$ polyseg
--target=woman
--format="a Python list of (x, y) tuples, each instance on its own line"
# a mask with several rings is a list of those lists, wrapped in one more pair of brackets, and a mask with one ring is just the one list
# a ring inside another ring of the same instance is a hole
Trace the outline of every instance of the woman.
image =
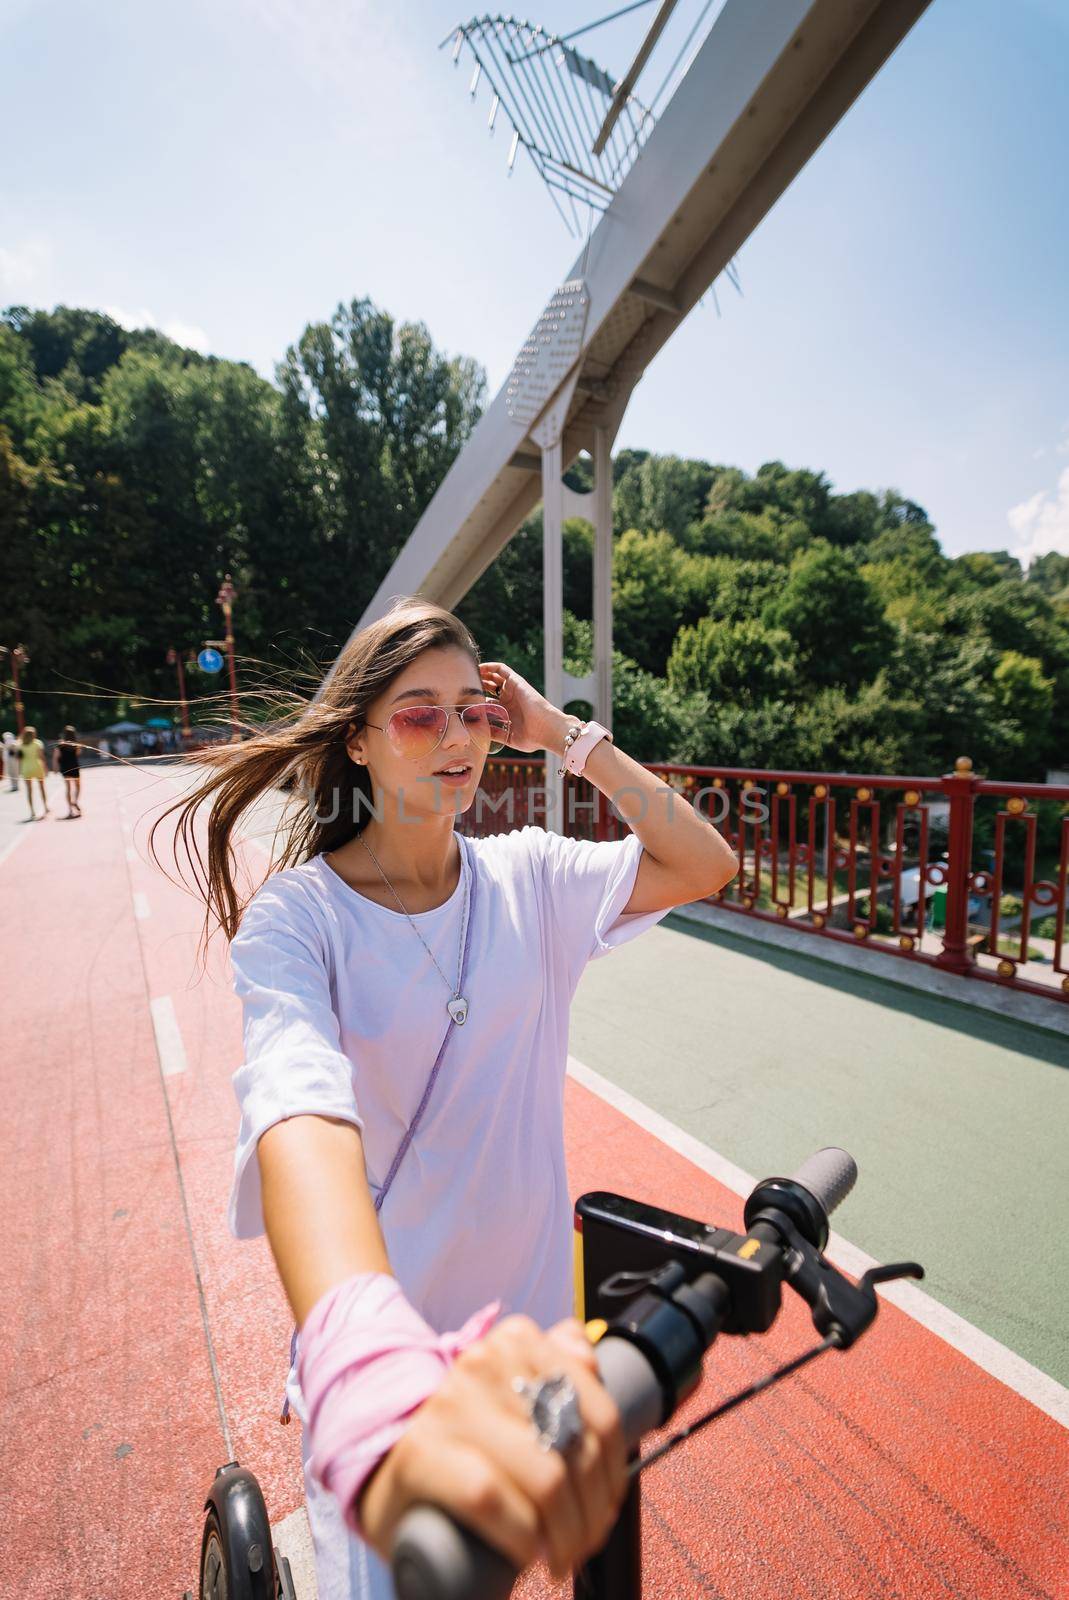
[(76, 730), (69, 724), (64, 727), (62, 735), (53, 752), (53, 771), (58, 771), (64, 779), (68, 811), (65, 819), (80, 818), (82, 814), (80, 807), (80, 764)]
[(9, 790), (17, 792), (20, 766), (19, 746), (12, 731), (8, 730), (2, 734), (3, 744), (3, 761), (4, 771), (8, 781)]
[(36, 728), (28, 724), (23, 731), (20, 747), (20, 759), (21, 775), (25, 781), (30, 810), (30, 820), (36, 820), (33, 783), (39, 783), (42, 809), (41, 818), (49, 814), (45, 790), (45, 778), (46, 774), (44, 745), (36, 736)]
[[(244, 1061), (233, 1077), (242, 1116), (228, 1220), (238, 1238), (266, 1233), (298, 1327), (286, 1395), (298, 1412), (320, 1600), (388, 1600), (388, 1556), (398, 1519), (414, 1500), (437, 1502), (521, 1566), (543, 1555), (559, 1578), (603, 1543), (626, 1492), (626, 1457), (615, 1406), (596, 1380), (593, 1354), (570, 1310), (572, 1220), (564, 1156), (562, 1113), (570, 999), (587, 962), (655, 924), (669, 908), (719, 889), (735, 871), (729, 848), (688, 803), (618, 749), (595, 723), (585, 731), (502, 663), (481, 663), (473, 637), (452, 613), (422, 600), (404, 600), (349, 642), (315, 702), (284, 726), (196, 756), (215, 771), (178, 809), (187, 847), (196, 806), (210, 799), (206, 902), (229, 936), (236, 991), (244, 1004)], [(611, 796), (636, 830), (618, 842), (585, 843), (534, 827), (462, 840), (454, 823), (473, 804), (487, 755), (505, 744), (524, 753), (549, 747)], [(242, 908), (228, 851), (241, 815), (263, 793), (295, 775), (310, 803), (283, 825), (281, 865)], [(540, 1449), (529, 1396), (558, 1376), (581, 1434)]]

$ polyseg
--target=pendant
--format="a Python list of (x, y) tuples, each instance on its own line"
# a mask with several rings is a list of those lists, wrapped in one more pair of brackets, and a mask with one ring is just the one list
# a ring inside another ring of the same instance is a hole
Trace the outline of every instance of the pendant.
[(453, 1021), (459, 1025), (463, 1024), (466, 1020), (468, 1008), (468, 1003), (464, 997), (456, 997), (447, 1002), (447, 1009)]

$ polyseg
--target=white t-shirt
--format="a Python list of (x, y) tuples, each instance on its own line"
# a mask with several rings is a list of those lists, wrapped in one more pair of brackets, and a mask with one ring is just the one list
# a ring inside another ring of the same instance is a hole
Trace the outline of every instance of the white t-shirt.
[[(473, 852), (478, 881), (464, 992), (470, 1006), (466, 1022), (454, 1032), (424, 1116), (383, 1204), (380, 1220), (391, 1265), (410, 1303), (440, 1332), (458, 1329), (470, 1314), (495, 1298), (546, 1326), (571, 1313), (571, 1212), (564, 1155), (563, 1108), (570, 1002), (586, 963), (651, 927), (668, 911), (622, 915), (635, 883), (643, 846), (632, 832), (619, 841), (589, 842), (528, 825), (512, 832), (460, 841)], [(448, 1023), (446, 984), (403, 913), (380, 905), (349, 886), (321, 856), (271, 876), (249, 904), (230, 950), (236, 991), (243, 1003), (245, 1059), (232, 1078), (242, 1113), (228, 1223), (239, 1238), (264, 1232), (256, 1142), (269, 1125), (298, 1113), (321, 1113), (360, 1125), (373, 1194), (378, 1191), (419, 1102)], [(467, 857), (457, 889), (445, 904), (413, 917), (452, 985), (457, 971)]]

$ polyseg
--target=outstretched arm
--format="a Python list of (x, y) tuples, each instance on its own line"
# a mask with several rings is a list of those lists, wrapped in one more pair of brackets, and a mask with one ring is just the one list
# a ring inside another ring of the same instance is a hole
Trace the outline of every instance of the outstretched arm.
[(298, 1115), (273, 1124), (260, 1138), (257, 1149), (261, 1179), (264, 1222), (278, 1271), (298, 1325), (326, 1291), (358, 1272), (392, 1272), (367, 1179), (361, 1131), (352, 1123), (315, 1115)]

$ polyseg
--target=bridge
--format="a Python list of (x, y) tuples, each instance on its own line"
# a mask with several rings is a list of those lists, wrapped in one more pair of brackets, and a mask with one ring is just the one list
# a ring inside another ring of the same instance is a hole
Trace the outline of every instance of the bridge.
[[(914, 1255), (927, 1266), (926, 1284), (887, 1286), (878, 1324), (853, 1352), (831, 1357), (720, 1423), (651, 1470), (645, 1489), (647, 1593), (653, 1597), (831, 1595), (837, 1600), (1065, 1600), (1069, 1558), (1069, 1359), (1064, 1314), (1069, 1292), (1059, 1198), (1066, 1188), (1069, 1043), (1063, 1036), (819, 960), (802, 948), (775, 949), (677, 915), (586, 970), (574, 1002), (565, 1118), (571, 1193), (609, 1187), (701, 1219), (737, 1225), (750, 1179), (794, 1164), (815, 1146), (838, 1141), (856, 1153), (862, 1180), (837, 1217), (836, 1261), (854, 1275), (871, 1259)], [(111, 764), (85, 771), (82, 822), (22, 824), (23, 796), (0, 792), (0, 883), (17, 911), (0, 928), (10, 1007), (2, 1070), (10, 1154), (0, 1169), (9, 1279), (3, 1355), (6, 1424), (0, 1581), (27, 1600), (134, 1600), (196, 1589), (202, 1500), (216, 1466), (235, 1455), (261, 1478), (279, 1542), (295, 1556), (298, 1600), (313, 1600), (296, 1430), (276, 1425), (290, 1321), (265, 1240), (235, 1242), (224, 1223), (237, 1120), (229, 1079), (241, 1058), (240, 1011), (219, 949), (197, 977), (198, 904), (146, 861), (147, 823), (174, 792), (176, 769)], [(793, 1306), (765, 1339), (717, 1343), (684, 1419), (803, 1348), (811, 1335)], [(250, 879), (262, 877), (274, 818), (265, 811), (241, 848)], [(525, 1600), (561, 1595), (536, 1568), (516, 1592)]]
[[(679, 86), (575, 262), (547, 301), (510, 373), (440, 486), (357, 624), (357, 630), (382, 614), (395, 594), (420, 594), (453, 609), (541, 500), (543, 512), (544, 692), (553, 705), (585, 700), (605, 727), (612, 728), (611, 448), (633, 389), (654, 358), (921, 15), (929, 0), (728, 0)], [(593, 671), (581, 680), (565, 672), (562, 661), (562, 523), (566, 516), (581, 516), (593, 523)], [(563, 482), (563, 472), (582, 450), (593, 459), (593, 489), (581, 496)], [(548, 826), (560, 828), (560, 781), (550, 769)]]

